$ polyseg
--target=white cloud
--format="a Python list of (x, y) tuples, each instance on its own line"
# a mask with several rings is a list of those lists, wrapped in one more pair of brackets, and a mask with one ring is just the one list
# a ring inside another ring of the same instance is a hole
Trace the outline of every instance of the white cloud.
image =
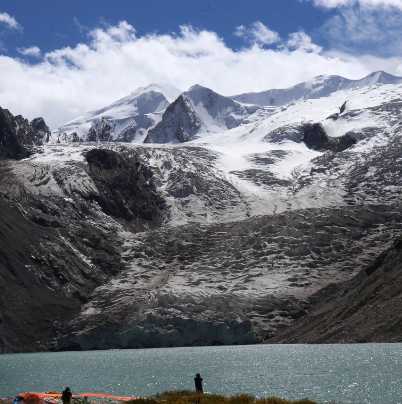
[(243, 25), (236, 27), (234, 34), (237, 36), (242, 37), (252, 43), (256, 43), (262, 45), (269, 45), (278, 42), (280, 39), (278, 33), (271, 30), (263, 24), (258, 21), (251, 24), (250, 28), (243, 27)]
[(389, 73), (396, 75), (402, 76), (401, 65), (402, 67), (402, 57), (394, 57), (384, 58), (367, 54), (363, 55), (353, 55), (350, 53), (337, 50), (333, 50), (325, 53), (327, 57), (332, 58), (338, 58), (342, 60), (347, 60), (353, 65), (360, 65), (365, 67), (368, 71), (372, 72), (382, 70)]
[[(382, 69), (384, 64), (382, 59), (374, 59), (369, 62), (343, 54), (326, 55), (319, 51), (308, 36), (298, 33), (289, 38), (294, 50), (287, 48), (267, 49), (253, 44), (238, 51), (231, 50), (213, 31), (197, 31), (185, 25), (178, 34), (162, 35), (155, 34), (137, 37), (134, 28), (124, 21), (117, 26), (107, 26), (91, 31), (88, 43), (80, 43), (75, 48), (65, 47), (46, 54), (37, 64), (31, 64), (19, 58), (0, 56), (0, 106), (11, 110), (12, 114), (21, 114), (29, 119), (42, 115), (52, 130), (89, 110), (105, 106), (139, 87), (158, 81), (169, 81), (184, 90), (196, 83), (209, 87), (224, 95), (232, 95), (245, 92), (287, 87), (321, 74), (336, 74), (356, 79), (364, 76), (372, 71)], [(402, 59), (389, 61), (387, 70), (392, 74), (402, 63)]]
[(78, 19), (78, 18), (75, 17), (74, 20), (74, 22), (80, 33), (82, 35), (86, 34), (89, 30), (83, 25), (82, 25)]
[(320, 53), (322, 51), (322, 47), (319, 46), (313, 43), (312, 42), (311, 37), (304, 32), (302, 31), (298, 31), (300, 32), (290, 33), (289, 38), (286, 43), (286, 47), (300, 50), (306, 52)]
[(22, 26), (16, 21), (14, 17), (12, 17), (7, 13), (0, 13), (0, 23), (2, 23), (6, 24), (7, 28), (16, 30), (21, 31), (23, 30)]
[(402, 10), (402, 0), (307, 0), (309, 1), (313, 1), (315, 5), (324, 7), (329, 8), (333, 8), (343, 6), (352, 6), (357, 4), (363, 7), (393, 7), (398, 8)]
[(22, 54), (26, 56), (40, 57), (41, 55), (41, 53), (40, 48), (36, 46), (31, 46), (33, 47), (25, 48), (17, 48), (17, 51)]
[(369, 53), (386, 56), (394, 56), (402, 53), (402, 28), (401, 24), (402, 16), (402, 10), (392, 9), (382, 9), (352, 8), (342, 8), (338, 14), (326, 21), (321, 29), (321, 33), (330, 40), (333, 48), (347, 50), (360, 53), (367, 48), (371, 49)]
[(247, 35), (247, 30), (245, 26), (241, 25), (235, 28), (234, 35), (238, 36), (239, 37), (246, 37)]

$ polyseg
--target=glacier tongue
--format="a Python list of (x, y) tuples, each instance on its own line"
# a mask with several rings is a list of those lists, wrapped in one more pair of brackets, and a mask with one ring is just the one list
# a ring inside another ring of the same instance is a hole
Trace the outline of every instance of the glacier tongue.
[(106, 284), (96, 289), (89, 303), (84, 306), (82, 312), (63, 331), (57, 343), (58, 349), (150, 348), (155, 347), (256, 343), (269, 338), (304, 313), (307, 308), (306, 297), (329, 283), (336, 283), (350, 278), (371, 261), (383, 244), (390, 242), (399, 229), (395, 222), (387, 221), (388, 216), (400, 221), (402, 215), (400, 206), (376, 207), (348, 207), (336, 209), (321, 209), (301, 210), (273, 216), (256, 217), (243, 221), (205, 226), (188, 225), (162, 229), (136, 235), (120, 234), (125, 239), (123, 257), (127, 267)]

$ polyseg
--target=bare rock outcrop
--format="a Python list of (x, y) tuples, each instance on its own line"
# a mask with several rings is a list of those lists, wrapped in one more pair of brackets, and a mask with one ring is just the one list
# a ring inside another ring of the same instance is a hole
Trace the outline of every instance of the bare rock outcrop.
[(94, 195), (90, 197), (98, 202), (104, 213), (111, 216), (124, 219), (130, 222), (134, 220), (143, 220), (151, 222), (157, 220), (161, 209), (165, 206), (162, 198), (158, 197), (149, 187), (140, 171), (138, 166), (134, 164), (126, 157), (111, 150), (99, 149), (92, 149), (85, 156), (89, 166), (89, 174), (95, 183), (100, 194)]
[(40, 146), (49, 141), (50, 131), (43, 118), (36, 118), (30, 122), (20, 115), (14, 116), (11, 114), (9, 110), (0, 108), (0, 157), (15, 159), (19, 159), (27, 157), (31, 154), (30, 149), (34, 146)]
[(30, 154), (22, 144), (18, 138), (16, 128), (16, 120), (13, 116), (8, 110), (0, 108), (0, 158), (20, 159), (26, 157)]
[(93, 142), (105, 141), (106, 142), (112, 141), (114, 137), (114, 129), (116, 125), (114, 121), (110, 121), (102, 117), (101, 119), (95, 121), (89, 130), (87, 138), (88, 141)]
[(33, 119), (30, 123), (30, 125), (34, 131), (37, 135), (39, 139), (40, 140), (44, 143), (50, 142), (49, 141), (49, 139), (51, 135), (51, 132), (49, 128), (42, 117), (40, 117)]
[(163, 115), (162, 119), (154, 128), (149, 131), (143, 143), (158, 143), (181, 142), (181, 143), (189, 141), (194, 134), (200, 129), (201, 125), (200, 119), (190, 106), (187, 94), (181, 94), (166, 110)]
[(308, 147), (317, 150), (329, 150), (335, 152), (341, 152), (356, 144), (356, 139), (354, 138), (348, 133), (342, 136), (338, 137), (334, 137), (330, 138), (326, 133), (324, 128), (319, 122), (314, 124), (309, 124), (305, 127), (303, 136), (302, 140), (306, 145)]
[(124, 129), (122, 130), (118, 136), (117, 141), (123, 142), (127, 142), (129, 143), (133, 141), (137, 132), (138, 126), (136, 122), (133, 122), (133, 123), (129, 125)]

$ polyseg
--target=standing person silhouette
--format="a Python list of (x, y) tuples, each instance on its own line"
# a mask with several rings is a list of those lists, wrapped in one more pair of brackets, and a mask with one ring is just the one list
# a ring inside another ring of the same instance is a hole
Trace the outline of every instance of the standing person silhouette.
[(203, 378), (201, 378), (200, 374), (196, 374), (196, 377), (194, 378), (195, 384), (196, 392), (203, 393), (203, 389), (202, 384)]
[(69, 387), (66, 387), (62, 394), (62, 400), (63, 404), (70, 404), (70, 402), (72, 395), (71, 391)]

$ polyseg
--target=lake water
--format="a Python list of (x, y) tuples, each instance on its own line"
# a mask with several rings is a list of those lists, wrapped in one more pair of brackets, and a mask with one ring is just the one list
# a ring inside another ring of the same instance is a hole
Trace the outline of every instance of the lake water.
[(11, 397), (23, 392), (61, 390), (68, 385), (74, 394), (87, 392), (129, 396), (146, 396), (166, 390), (193, 389), (195, 373), (200, 373), (204, 380), (204, 391), (229, 395), (239, 392), (246, 392), (261, 396), (275, 395), (291, 399), (308, 398), (321, 402), (334, 400), (338, 403), (402, 403), (402, 344), (362, 344), (358, 345), (267, 345), (124, 350), (24, 354), (0, 355), (0, 397)]

